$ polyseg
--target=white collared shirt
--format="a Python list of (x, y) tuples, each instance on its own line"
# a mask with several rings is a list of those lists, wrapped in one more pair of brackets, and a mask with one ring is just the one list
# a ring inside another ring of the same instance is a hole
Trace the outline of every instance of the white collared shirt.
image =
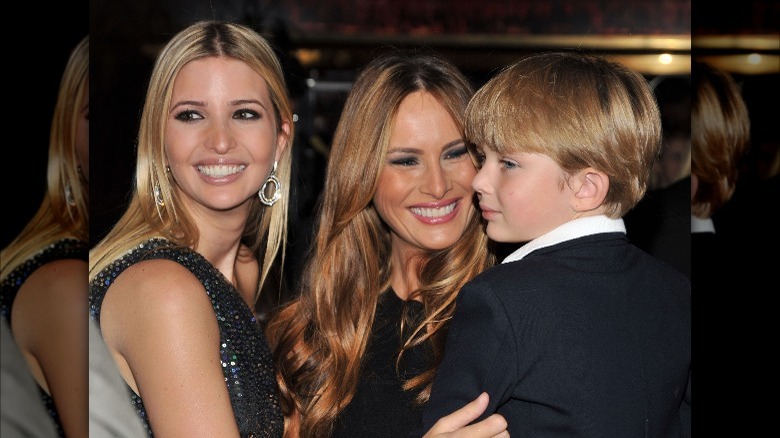
[(711, 233), (715, 233), (714, 223), (711, 218), (701, 218), (691, 215), (691, 233), (704, 233), (708, 232)]
[(622, 218), (614, 219), (610, 218), (605, 215), (598, 215), (579, 218), (569, 221), (546, 233), (526, 243), (508, 256), (502, 262), (501, 264), (520, 260), (534, 250), (546, 247), (577, 238), (600, 233), (621, 232), (625, 234), (626, 230), (624, 222)]

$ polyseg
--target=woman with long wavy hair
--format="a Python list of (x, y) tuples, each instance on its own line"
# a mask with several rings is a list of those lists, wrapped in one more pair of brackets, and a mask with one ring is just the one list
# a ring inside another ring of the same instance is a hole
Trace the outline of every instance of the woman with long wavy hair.
[[(453, 312), (456, 294), (463, 284), (494, 262), (469, 185), (476, 171), (463, 139), (463, 113), (474, 88), (457, 68), (436, 54), (397, 50), (378, 56), (363, 69), (347, 98), (330, 150), (324, 190), (320, 198), (315, 239), (303, 274), (298, 297), (282, 309), (270, 320), (266, 333), (273, 348), (287, 426), (286, 436), (321, 437), (354, 436), (404, 436), (418, 426), (422, 405), (429, 396), (431, 382), (441, 358), (448, 322)], [(490, 419), (499, 428), (485, 436), (500, 433), (502, 417)]]

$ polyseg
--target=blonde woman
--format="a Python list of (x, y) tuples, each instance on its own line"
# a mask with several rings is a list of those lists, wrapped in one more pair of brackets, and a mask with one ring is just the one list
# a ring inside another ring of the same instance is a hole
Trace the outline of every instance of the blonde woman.
[(47, 188), (42, 202), (36, 213), (19, 235), (0, 253), (2, 302), (0, 308), (39, 388), (44, 403), (56, 426), (60, 436), (87, 436), (87, 424), (87, 314), (85, 306), (87, 291), (88, 218), (89, 76), (89, 40), (85, 36), (71, 52), (61, 80), (51, 127), (47, 169)]
[(129, 390), (129, 395), (151, 436), (206, 436), (211, 437), (282, 436), (283, 421), (269, 348), (252, 309), (273, 262), (283, 258), (283, 243), (285, 239), (293, 132), (292, 111), (281, 67), (268, 41), (246, 26), (218, 21), (197, 22), (176, 34), (160, 52), (152, 72), (139, 128), (135, 185), (128, 208), (107, 236), (90, 252), (90, 310)]

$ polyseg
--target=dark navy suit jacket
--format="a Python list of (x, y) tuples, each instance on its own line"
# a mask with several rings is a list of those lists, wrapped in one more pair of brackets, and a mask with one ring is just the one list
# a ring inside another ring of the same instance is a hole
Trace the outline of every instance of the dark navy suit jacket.
[(690, 435), (691, 298), (689, 281), (682, 273), (631, 244), (624, 233), (611, 232), (585, 236), (535, 250), (521, 260), (494, 266), (472, 280), (460, 292), (445, 349), (445, 358), (438, 370), (423, 417), (423, 432), (431, 428), (438, 419), (465, 405), (486, 390), (490, 396), (489, 406), (480, 420), (497, 411), (506, 418), (511, 437), (677, 437)]

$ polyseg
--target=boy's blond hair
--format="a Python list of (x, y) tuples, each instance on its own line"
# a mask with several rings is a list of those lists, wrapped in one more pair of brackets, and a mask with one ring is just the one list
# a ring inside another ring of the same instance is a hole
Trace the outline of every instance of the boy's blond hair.
[(528, 56), (503, 69), (477, 92), (467, 107), (465, 136), (473, 153), (474, 146), (494, 150), (500, 154), (537, 153), (549, 155), (568, 175), (589, 166), (608, 174), (610, 186), (605, 201), (605, 214), (614, 218), (621, 217), (637, 204), (645, 193), (653, 164), (660, 152), (662, 135), (660, 113), (655, 97), (645, 77), (623, 65), (601, 57), (572, 52), (547, 52)]

